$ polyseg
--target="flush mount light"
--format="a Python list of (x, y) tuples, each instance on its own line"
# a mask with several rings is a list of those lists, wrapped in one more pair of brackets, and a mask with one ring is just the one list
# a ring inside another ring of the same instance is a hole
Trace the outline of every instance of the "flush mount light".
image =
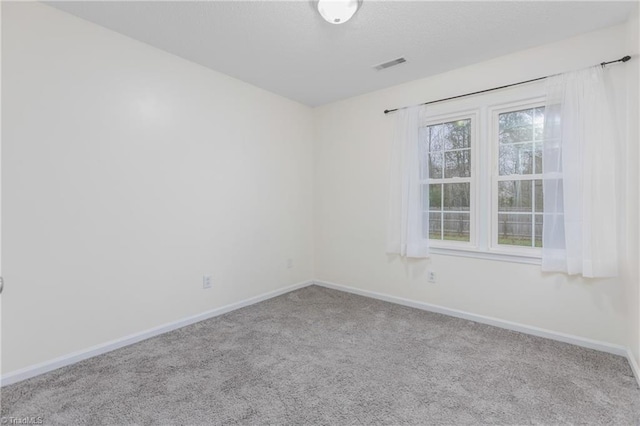
[(356, 13), (362, 2), (362, 0), (318, 0), (317, 7), (320, 14), (326, 21), (332, 24), (341, 24), (348, 21)]

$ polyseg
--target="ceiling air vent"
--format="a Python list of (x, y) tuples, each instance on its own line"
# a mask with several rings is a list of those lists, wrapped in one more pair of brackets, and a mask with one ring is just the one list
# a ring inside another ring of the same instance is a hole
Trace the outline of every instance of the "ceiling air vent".
[(406, 60), (403, 56), (399, 58), (395, 59), (378, 65), (374, 67), (378, 71), (395, 66), (400, 64), (406, 62)]

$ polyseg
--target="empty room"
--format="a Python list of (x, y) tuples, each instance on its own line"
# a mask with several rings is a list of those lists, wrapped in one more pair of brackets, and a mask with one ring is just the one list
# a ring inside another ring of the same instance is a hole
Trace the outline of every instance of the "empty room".
[(524, 425), (640, 425), (640, 1), (483, 1), (266, 0), (260, 1), (1, 1), (1, 142), (0, 419), (1, 424), (92, 425)]

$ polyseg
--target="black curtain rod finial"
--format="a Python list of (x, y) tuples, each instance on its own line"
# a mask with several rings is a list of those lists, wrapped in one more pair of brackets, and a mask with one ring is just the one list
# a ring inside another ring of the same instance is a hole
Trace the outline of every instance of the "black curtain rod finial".
[(607, 65), (616, 63), (620, 62), (624, 63), (630, 60), (631, 58), (631, 56), (627, 55), (622, 58), (617, 60), (615, 60), (606, 62), (602, 62), (601, 65), (603, 67)]

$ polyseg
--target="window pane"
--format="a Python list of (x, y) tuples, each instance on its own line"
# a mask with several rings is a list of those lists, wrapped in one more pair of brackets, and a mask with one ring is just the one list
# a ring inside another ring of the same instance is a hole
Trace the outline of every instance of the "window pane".
[(537, 143), (533, 146), (535, 146), (534, 157), (534, 167), (535, 167), (533, 172), (537, 174), (541, 174), (543, 171), (543, 165), (542, 161), (543, 157), (543, 147), (542, 143)]
[(470, 207), (470, 183), (454, 183), (450, 184), (444, 184), (443, 187), (444, 194), (443, 201), (443, 210), (448, 211), (469, 211)]
[[(464, 119), (427, 126), (425, 134), (428, 141), (429, 151), (429, 179), (471, 178), (471, 119)], [(446, 218), (447, 235), (444, 239), (463, 241), (469, 241), (470, 211), (470, 183), (434, 183), (429, 185), (428, 200), (428, 206), (430, 222), (428, 232), (431, 239), (443, 240), (444, 225)], [(423, 189), (423, 211), (425, 206), (424, 201), (425, 194)]]
[(429, 177), (432, 178), (438, 179), (442, 178), (443, 166), (443, 154), (441, 153), (429, 154)]
[(502, 181), (498, 182), (498, 212), (532, 212), (532, 205), (533, 201), (532, 196), (532, 181), (526, 180), (528, 181)]
[(442, 151), (442, 132), (443, 130), (442, 125), (433, 125), (428, 127), (428, 132), (429, 138), (428, 140), (429, 152), (433, 152)]
[(498, 214), (498, 243), (504, 245), (526, 246), (531, 247), (532, 245), (532, 216), (528, 214)]
[(429, 187), (429, 210), (442, 211), (442, 184), (430, 184)]
[(535, 209), (533, 209), (537, 212), (543, 212), (543, 205), (544, 207), (543, 201), (544, 197), (543, 196), (543, 185), (542, 180), (535, 180), (535, 189), (534, 187), (535, 195)]
[[(514, 180), (498, 181), (498, 209), (497, 216), (498, 226), (496, 231), (498, 244), (531, 247), (542, 247), (543, 204), (544, 206), (542, 180)], [(498, 172), (500, 176), (517, 175), (538, 175), (543, 173), (544, 106), (516, 111), (510, 111), (498, 115)]]
[(543, 219), (543, 215), (541, 214), (536, 214), (535, 217), (535, 247), (542, 247), (542, 237)]
[(532, 141), (533, 139), (533, 109), (526, 110), (516, 111), (499, 114), (499, 141), (501, 144), (505, 144), (517, 142)]
[(470, 162), (471, 153), (470, 148), (466, 150), (461, 150), (457, 151), (445, 152), (445, 170), (444, 175), (445, 178), (460, 177), (471, 177), (471, 160)]
[(429, 212), (429, 238), (441, 240), (442, 238), (441, 234), (442, 224), (442, 214), (437, 212)]
[(443, 129), (443, 135), (444, 149), (447, 150), (467, 148), (470, 148), (471, 144), (471, 122), (470, 118), (465, 120), (461, 120), (445, 123), (442, 125)]
[(531, 143), (519, 143), (517, 144), (500, 144), (499, 151), (499, 175), (524, 174), (533, 174), (533, 153), (534, 145)]
[(542, 141), (544, 136), (543, 134), (544, 124), (544, 107), (535, 108), (534, 115), (534, 139), (537, 141)]
[(469, 229), (470, 223), (470, 213), (444, 213), (443, 221), (444, 231), (444, 240), (463, 241), (470, 241), (470, 233)]

